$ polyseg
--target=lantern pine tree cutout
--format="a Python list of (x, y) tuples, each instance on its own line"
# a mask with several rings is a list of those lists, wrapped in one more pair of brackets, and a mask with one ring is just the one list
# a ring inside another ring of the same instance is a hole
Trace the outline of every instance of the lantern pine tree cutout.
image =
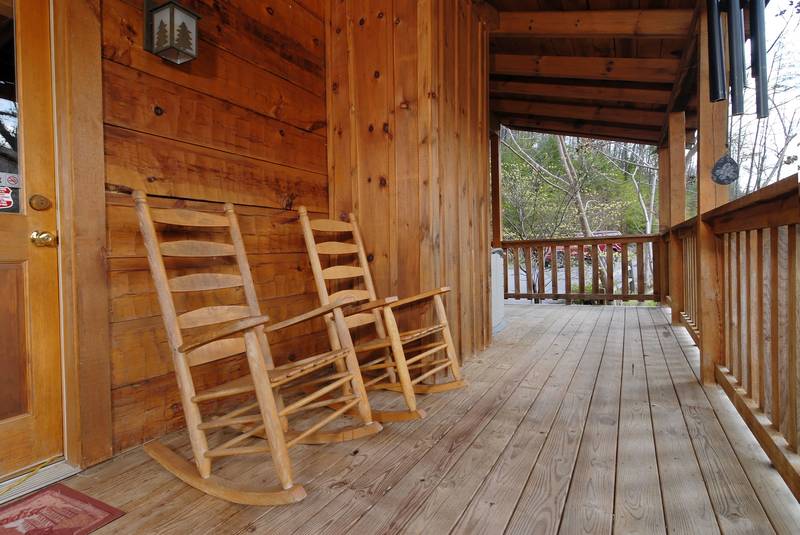
[(191, 52), (193, 48), (191, 32), (189, 30), (185, 22), (182, 22), (178, 28), (176, 38), (175, 44), (176, 48), (190, 52)]
[(168, 34), (167, 27), (163, 19), (160, 21), (156, 36), (155, 45), (155, 50), (160, 50), (168, 46), (168, 42), (169, 38)]

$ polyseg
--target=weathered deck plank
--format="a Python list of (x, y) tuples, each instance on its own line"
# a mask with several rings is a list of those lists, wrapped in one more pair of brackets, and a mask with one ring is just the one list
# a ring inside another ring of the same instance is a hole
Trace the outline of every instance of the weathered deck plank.
[(666, 529), (663, 511), (661, 489), (655, 447), (641, 337), (635, 308), (626, 309), (620, 419), (617, 467), (617, 482), (615, 492), (615, 513), (614, 532), (623, 534), (630, 533), (661, 533)]

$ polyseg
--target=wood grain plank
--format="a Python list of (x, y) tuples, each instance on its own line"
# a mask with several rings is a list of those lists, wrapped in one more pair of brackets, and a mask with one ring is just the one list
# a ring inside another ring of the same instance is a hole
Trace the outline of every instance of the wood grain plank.
[(648, 310), (637, 310), (642, 336), (654, 434), (663, 501), (665, 520), (671, 533), (720, 533), (719, 527), (689, 435), (659, 339), (655, 331), (656, 327)]
[(179, 85), (104, 59), (103, 65), (104, 87), (104, 119), (107, 124), (170, 139), (314, 172), (325, 173), (327, 169), (325, 140), (324, 136), (313, 134), (268, 117)]
[(592, 398), (570, 488), (564, 507), (560, 529), (560, 533), (611, 533), (614, 515), (614, 493), (619, 420), (621, 375), (622, 371), (624, 328), (624, 312), (617, 312), (612, 321), (603, 353), (603, 359)]
[(614, 533), (640, 532), (645, 533), (662, 532), (666, 530), (648, 394), (647, 387), (647, 378), (640, 330), (635, 309), (628, 309), (625, 315), (624, 349), (619, 434), (627, 439), (620, 442), (618, 448), (617, 473), (615, 496), (615, 514)]

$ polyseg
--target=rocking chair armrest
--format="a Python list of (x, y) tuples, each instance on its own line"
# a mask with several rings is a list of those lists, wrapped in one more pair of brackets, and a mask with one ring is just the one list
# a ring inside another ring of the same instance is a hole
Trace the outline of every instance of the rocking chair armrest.
[(329, 304), (321, 306), (310, 311), (272, 325), (268, 326), (264, 329), (268, 332), (274, 332), (318, 317), (327, 314), (331, 313), (334, 309), (339, 308), (354, 301), (352, 298), (343, 298)]
[(416, 302), (432, 298), (437, 295), (449, 292), (451, 288), (447, 287), (441, 287), (436, 289), (428, 291), (409, 297), (398, 300), (388, 305), (392, 309), (404, 306)]
[(398, 301), (398, 297), (394, 296), (378, 299), (357, 306), (354, 308), (348, 308), (345, 312), (348, 316), (359, 313), (370, 311), (374, 309), (389, 306)]
[(196, 331), (184, 338), (183, 343), (178, 349), (182, 354), (212, 342), (264, 324), (269, 322), (269, 317), (265, 315), (261, 316), (253, 316), (216, 324), (210, 326)]

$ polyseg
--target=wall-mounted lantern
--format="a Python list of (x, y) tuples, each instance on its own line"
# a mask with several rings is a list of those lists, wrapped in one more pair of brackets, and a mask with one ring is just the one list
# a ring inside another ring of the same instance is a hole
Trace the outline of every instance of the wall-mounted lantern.
[(197, 21), (200, 17), (195, 13), (172, 0), (154, 6), (154, 0), (145, 0), (144, 5), (145, 26), (144, 39), (144, 48), (166, 60), (176, 64), (181, 64), (196, 58), (198, 41), (197, 28)]

